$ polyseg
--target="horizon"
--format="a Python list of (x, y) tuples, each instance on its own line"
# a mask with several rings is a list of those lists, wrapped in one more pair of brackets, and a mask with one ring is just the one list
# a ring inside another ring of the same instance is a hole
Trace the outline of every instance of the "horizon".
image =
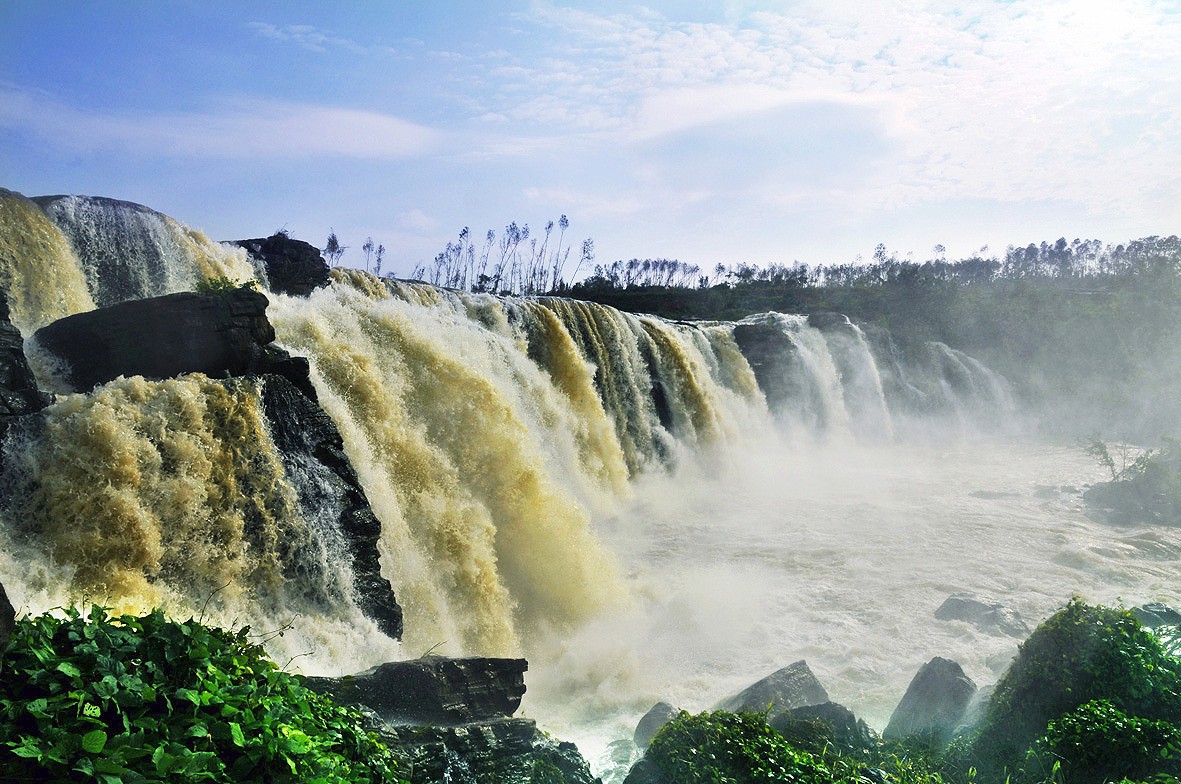
[(231, 3), (97, 6), (77, 3), (0, 5), (0, 160), (6, 187), (29, 196), (82, 193), (142, 203), (222, 240), (264, 236), (281, 229), (320, 248), (332, 230), (348, 248), (342, 264), (359, 267), (364, 239), (385, 245), (388, 271), (405, 277), (469, 227), (476, 238), (516, 221), (535, 232), (565, 214), (573, 256), (584, 237), (594, 239), (598, 262), (663, 257), (710, 268), (719, 263), (834, 265), (870, 258), (879, 243), (903, 259), (926, 260), (942, 244), (949, 259), (1076, 236), (1111, 243), (1179, 233), (1181, 202), (1181, 5), (1143, 0), (1110, 8), (1103, 4), (1015, 0), (864, 9), (855, 3), (668, 3), (641, 5), (525, 2), (487, 8), (265, 3), (245, 9)]

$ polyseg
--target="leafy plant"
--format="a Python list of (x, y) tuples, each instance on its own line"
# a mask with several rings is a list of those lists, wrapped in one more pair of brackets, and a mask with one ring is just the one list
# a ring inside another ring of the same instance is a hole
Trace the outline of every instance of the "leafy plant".
[(1129, 463), (1125, 458), (1120, 469), (1116, 469), (1114, 460), (1104, 442), (1093, 438), (1087, 450), (1111, 471), (1112, 481), (1097, 484), (1088, 490), (1084, 497), (1091, 506), (1100, 510), (1110, 519), (1117, 522), (1135, 522), (1165, 524), (1181, 524), (1181, 444), (1172, 439), (1164, 439), (1160, 449), (1144, 451)]
[(691, 715), (683, 711), (660, 731), (651, 742), (646, 756), (670, 784), (689, 784), (693, 782), (711, 782), (715, 784), (743, 784), (759, 782), (792, 782), (827, 778), (810, 754), (793, 748), (767, 723), (764, 715), (755, 713), (733, 713), (721, 711)]
[(253, 280), (240, 281), (224, 276), (216, 276), (196, 282), (195, 290), (197, 293), (206, 295), (226, 293), (244, 288), (253, 290), (257, 290), (257, 282)]
[(1014, 770), (1022, 767), (1027, 753), (1052, 722), (1094, 700), (1107, 700), (1128, 716), (1172, 722), (1181, 722), (1181, 661), (1169, 655), (1156, 637), (1144, 629), (1131, 613), (1123, 610), (1089, 606), (1076, 599), (1041, 625), (1022, 646), (1016, 659), (996, 688), (979, 735), (972, 750), (982, 768), (997, 776), (1005, 768)]
[(249, 638), (249, 627), (231, 633), (192, 621), (171, 622), (158, 610), (141, 617), (126, 615), (109, 618), (106, 609), (95, 606), (86, 615), (69, 608), (61, 618), (50, 614), (19, 619), (10, 642), (0, 652), (0, 778), (5, 781), (102, 782), (218, 781), (334, 784), (338, 782), (396, 782), (395, 761), (390, 751), (362, 726), (362, 716), (306, 689), (297, 677), (279, 670)]
[(1067, 779), (1073, 784), (1101, 784), (1105, 781), (1128, 777), (1139, 778), (1158, 773), (1181, 773), (1181, 729), (1168, 722), (1151, 720), (1127, 715), (1108, 700), (1092, 700), (1051, 722), (1045, 733), (1035, 744), (1035, 750), (1047, 752), (1060, 762)]

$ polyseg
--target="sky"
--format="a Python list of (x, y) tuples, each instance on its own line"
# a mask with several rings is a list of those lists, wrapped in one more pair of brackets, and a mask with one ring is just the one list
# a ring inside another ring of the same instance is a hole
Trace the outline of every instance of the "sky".
[(840, 0), (621, 2), (283, 2), (100, 0), (0, 0), (0, 186), (32, 196), (71, 192), (140, 202), (223, 240), (270, 235), (281, 228), (322, 248), (331, 229), (348, 248), (343, 263), (359, 267), (365, 237), (387, 247), (385, 271), (404, 275), (433, 257), (467, 225), (478, 238), (513, 221), (539, 232), (546, 222), (568, 215), (567, 245), (593, 238), (598, 263), (634, 258), (673, 258), (711, 268), (717, 263), (843, 263), (870, 256), (879, 242), (902, 258), (925, 260), (940, 243), (950, 259), (1063, 237), (1119, 241), (1181, 232), (1181, 0), (939, 0), (900, 3)]

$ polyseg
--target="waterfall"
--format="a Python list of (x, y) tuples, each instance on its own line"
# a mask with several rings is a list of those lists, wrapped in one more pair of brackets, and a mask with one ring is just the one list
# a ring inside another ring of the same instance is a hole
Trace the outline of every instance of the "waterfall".
[(169, 217), (140, 205), (100, 197), (56, 196), (39, 198), (34, 200), (67, 239), (82, 267), (89, 290), (95, 304), (104, 307), (123, 301), (191, 290), (199, 280), (221, 277), (244, 281), (256, 277), (244, 249), (233, 249), (213, 243), (202, 233), (181, 224)]
[[(759, 437), (892, 440), (901, 414), (968, 416), (975, 410), (1001, 411), (1013, 405), (1003, 379), (959, 351), (934, 343), (920, 359), (886, 356), (883, 341), (839, 316), (763, 314), (737, 322), (679, 323), (558, 297), (518, 298), (456, 292), (333, 269), (330, 284), (306, 299), (267, 291), (278, 345), (310, 362), (310, 380), (380, 525), (381, 566), (406, 614), (401, 651), (388, 640), (367, 655), (417, 655), (426, 652), (509, 655), (630, 602), (625, 574), (597, 537), (596, 526), (624, 515), (637, 479), (719, 459)], [(170, 380), (119, 379), (85, 394), (62, 395), (43, 415), (13, 426), (5, 441), (0, 577), (39, 609), (86, 596), (121, 605), (159, 605), (240, 623), (262, 623), (297, 614), (297, 645), (313, 639), (347, 659), (356, 639), (382, 636), (359, 609), (336, 504), (306, 490), (329, 482), (316, 464), (284, 454), (271, 436), (274, 415), (259, 403), (267, 378), (216, 380), (194, 375)], [(27, 331), (62, 316), (125, 300), (183, 290), (210, 276), (259, 280), (246, 256), (147, 208), (107, 199), (60, 196), (31, 200), (0, 193), (0, 275), (19, 325)]]
[(81, 264), (65, 237), (31, 200), (13, 192), (0, 189), (0, 288), (7, 292), (13, 323), (26, 335), (50, 322), (68, 315), (94, 309), (95, 304), (89, 293)]

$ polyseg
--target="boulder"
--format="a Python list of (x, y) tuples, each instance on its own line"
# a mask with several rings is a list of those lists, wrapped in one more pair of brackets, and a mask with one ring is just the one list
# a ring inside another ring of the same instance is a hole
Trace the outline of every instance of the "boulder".
[(4, 586), (0, 583), (0, 648), (6, 645), (12, 634), (15, 624), (15, 611), (10, 601), (7, 596)]
[(1181, 611), (1159, 602), (1152, 602), (1130, 610), (1143, 627), (1152, 628), (1163, 626), (1181, 626)]
[(716, 709), (734, 712), (745, 711), (760, 712), (769, 710), (768, 720), (793, 708), (829, 702), (827, 692), (814, 675), (804, 660), (800, 660), (777, 671), (740, 692), (717, 703)]
[(60, 319), (36, 331), (35, 338), (42, 347), (62, 361), (64, 380), (77, 390), (85, 391), (120, 376), (141, 375), (155, 380), (198, 371), (212, 377), (239, 376), (256, 370), (266, 362), (262, 347), (274, 340), (275, 332), (266, 317), (267, 297), (249, 288), (240, 288), (208, 295), (187, 292), (125, 302)]
[(966, 593), (953, 593), (935, 612), (935, 618), (942, 620), (956, 620), (968, 622), (989, 633), (1000, 633), (1023, 639), (1030, 633), (1030, 629), (1018, 612), (1005, 607), (998, 603)]
[(23, 338), (19, 330), (11, 323), (6, 293), (0, 289), (0, 418), (34, 413), (41, 410), (46, 404), (46, 397), (40, 392), (24, 352)]
[(234, 241), (233, 243), (245, 249), (257, 260), (263, 262), (271, 291), (295, 296), (308, 297), (317, 288), (329, 285), (329, 267), (322, 257), (319, 250), (307, 242), (293, 239), (283, 232), (279, 232), (269, 237)]
[(827, 746), (832, 745), (845, 753), (865, 750), (874, 746), (877, 740), (876, 734), (864, 721), (859, 719), (846, 707), (832, 701), (794, 708), (771, 719), (768, 723), (778, 731), (795, 747), (819, 753)]
[(658, 732), (678, 714), (678, 710), (668, 703), (661, 701), (655, 705), (641, 718), (636, 727), (633, 736), (636, 746), (643, 748), (647, 747)]
[[(314, 400), (315, 393), (307, 379), (307, 360), (303, 358), (281, 358), (281, 352), (270, 357), (273, 363), (283, 365), (298, 380), (301, 367), (303, 384), (310, 390), (311, 398), (287, 376), (265, 375), (261, 377), (261, 397), (271, 436), (288, 476), (302, 479), (291, 483), (297, 494), (302, 518), (311, 525), (326, 525), (323, 538), (330, 541), (338, 532), (343, 535), (350, 560), (353, 582), (352, 589), (357, 605), (387, 635), (400, 640), (403, 631), (402, 612), (390, 582), (382, 575), (378, 545), (382, 525), (374, 514), (354, 469), (344, 452), (342, 437), (330, 417)], [(300, 581), (298, 575), (288, 575), (288, 583), (315, 585), (317, 580)], [(319, 559), (306, 559), (309, 569), (323, 568)]]
[(599, 784), (574, 744), (556, 740), (537, 728), (534, 721), (526, 719), (500, 718), (456, 727), (385, 727), (377, 732), (382, 740), (409, 763), (411, 784), (553, 784)]
[(453, 725), (510, 717), (519, 706), (525, 691), (524, 673), (529, 666), (524, 659), (492, 658), (452, 658), (437, 656), (427, 656), (414, 660), (384, 663), (358, 674), (341, 678), (307, 678), (307, 685), (315, 691), (328, 694), (338, 701), (367, 707), (387, 722), (419, 724)]
[(946, 743), (964, 716), (969, 704), (976, 692), (976, 685), (963, 671), (958, 663), (936, 656), (920, 668), (894, 712), (883, 734), (883, 739), (894, 740), (918, 735), (931, 738), (936, 743)]

